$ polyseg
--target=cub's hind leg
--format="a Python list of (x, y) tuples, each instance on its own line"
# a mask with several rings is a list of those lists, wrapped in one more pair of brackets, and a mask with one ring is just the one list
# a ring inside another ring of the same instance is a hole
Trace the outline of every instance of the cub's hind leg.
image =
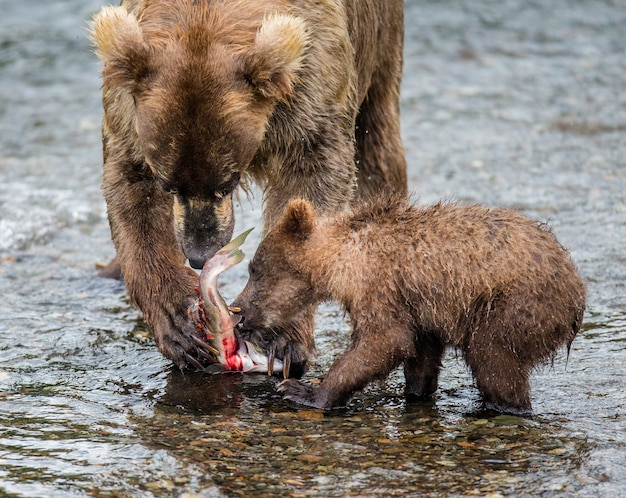
[(408, 401), (416, 401), (428, 399), (436, 390), (438, 385), (438, 380), (442, 359), (445, 349), (445, 344), (438, 338), (431, 334), (420, 334), (415, 340), (415, 348), (416, 352), (415, 356), (409, 358), (404, 362), (405, 388), (405, 394)]
[(528, 357), (528, 350), (534, 347), (523, 338), (533, 335), (532, 328), (533, 324), (529, 324), (522, 309), (511, 302), (511, 298), (500, 297), (492, 300), (485, 309), (477, 311), (474, 323), (469, 331), (463, 347), (463, 354), (473, 374), (486, 408), (500, 412), (518, 415), (527, 415), (532, 414), (529, 375), (539, 358)]

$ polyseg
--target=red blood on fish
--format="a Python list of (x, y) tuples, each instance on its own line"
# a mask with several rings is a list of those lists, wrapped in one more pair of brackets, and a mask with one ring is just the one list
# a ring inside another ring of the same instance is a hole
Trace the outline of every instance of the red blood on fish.
[(243, 365), (240, 356), (236, 354), (237, 342), (234, 335), (228, 335), (223, 337), (222, 342), (226, 364), (229, 370), (242, 370)]
[(233, 356), (236, 350), (236, 341), (234, 335), (228, 335), (223, 337), (222, 343), (224, 350), (224, 354), (227, 358)]
[(243, 364), (240, 356), (235, 354), (231, 356), (226, 359), (227, 363), (227, 369), (235, 371), (239, 371), (243, 370)]

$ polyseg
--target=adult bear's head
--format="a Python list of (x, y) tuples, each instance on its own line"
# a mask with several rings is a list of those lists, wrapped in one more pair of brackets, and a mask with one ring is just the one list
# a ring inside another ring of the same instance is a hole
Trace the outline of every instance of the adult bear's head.
[(129, 144), (151, 170), (157, 183), (174, 196), (174, 216), (177, 233), (191, 265), (197, 268), (231, 237), (234, 223), (232, 204), (233, 192), (249, 171), (249, 167), (262, 143), (268, 121), (277, 103), (288, 102), (293, 95), (307, 42), (305, 21), (291, 15), (278, 13), (267, 14), (268, 2), (232, 1), (228, 2), (149, 2), (135, 15), (123, 7), (105, 7), (93, 18), (92, 35), (97, 53), (103, 63), (102, 77), (105, 92), (114, 92), (131, 103), (132, 112), (133, 134)]

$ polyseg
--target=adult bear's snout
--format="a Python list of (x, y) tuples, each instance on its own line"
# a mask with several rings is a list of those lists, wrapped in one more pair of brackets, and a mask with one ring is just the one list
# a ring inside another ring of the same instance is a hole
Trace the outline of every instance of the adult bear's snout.
[(218, 250), (229, 242), (232, 236), (234, 225), (234, 220), (232, 208), (232, 197), (228, 196), (217, 201), (201, 201), (176, 198), (174, 206), (174, 217), (177, 236), (191, 267), (195, 269), (201, 269), (206, 261), (215, 254)]
[[(186, 254), (190, 266), (195, 269), (200, 270), (203, 268), (205, 262), (209, 259), (210, 255), (208, 256), (192, 250), (190, 251), (186, 251), (186, 253), (189, 252), (189, 254)], [(216, 249), (212, 254), (218, 251)]]

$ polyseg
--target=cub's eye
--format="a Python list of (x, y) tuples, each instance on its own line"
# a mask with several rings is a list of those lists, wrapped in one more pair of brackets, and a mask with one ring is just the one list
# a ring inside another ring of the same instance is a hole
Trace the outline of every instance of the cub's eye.
[(258, 278), (259, 274), (258, 268), (255, 266), (254, 265), (250, 264), (248, 268), (249, 277), (252, 279)]

